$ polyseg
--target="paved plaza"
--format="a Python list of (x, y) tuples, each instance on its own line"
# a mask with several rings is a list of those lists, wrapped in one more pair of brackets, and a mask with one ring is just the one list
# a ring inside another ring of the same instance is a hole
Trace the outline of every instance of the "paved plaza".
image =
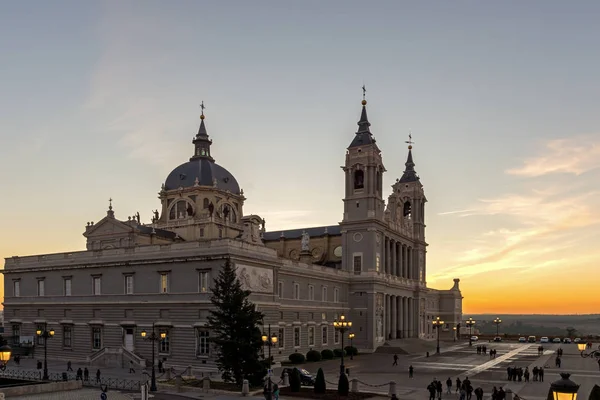
[[(560, 379), (559, 372), (568, 372), (572, 374), (571, 379), (581, 385), (579, 393), (586, 398), (594, 385), (600, 382), (600, 373), (597, 360), (581, 357), (575, 344), (566, 345), (544, 344), (543, 356), (538, 355), (538, 343), (524, 343), (508, 342), (506, 343), (484, 343), (488, 348), (497, 350), (497, 356), (492, 360), (488, 354), (477, 355), (475, 343), (472, 348), (465, 343), (442, 348), (441, 354), (428, 357), (424, 355), (399, 355), (398, 366), (393, 366), (393, 354), (372, 354), (355, 357), (354, 360), (345, 359), (345, 366), (350, 369), (350, 379), (355, 378), (359, 380), (359, 390), (387, 394), (390, 380), (397, 382), (397, 391), (399, 399), (428, 399), (427, 385), (435, 378), (442, 381), (444, 385), (444, 398), (458, 398), (457, 394), (447, 395), (445, 382), (449, 376), (454, 382), (458, 376), (462, 381), (468, 376), (474, 388), (481, 387), (484, 391), (484, 398), (489, 399), (493, 387), (509, 389), (526, 400), (546, 400), (550, 382)], [(529, 367), (530, 371), (536, 366), (545, 368), (544, 382), (508, 382), (507, 377), (507, 367)], [(303, 367), (315, 375), (319, 367), (323, 368), (328, 387), (337, 387), (337, 376), (339, 372), (339, 358), (338, 360), (307, 364)], [(561, 369), (555, 368), (556, 351), (560, 346), (564, 350)], [(414, 378), (409, 379), (408, 369), (411, 364), (414, 369)], [(279, 378), (281, 369), (274, 371)]]

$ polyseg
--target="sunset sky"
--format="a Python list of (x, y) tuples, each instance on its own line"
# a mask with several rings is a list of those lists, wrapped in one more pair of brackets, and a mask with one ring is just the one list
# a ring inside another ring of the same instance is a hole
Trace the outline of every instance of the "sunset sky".
[(463, 1), (175, 1), (33, 1), (3, 2), (0, 17), (0, 178), (5, 187), (0, 202), (0, 257), (79, 250), (86, 248), (82, 233), (87, 222), (101, 220), (112, 196), (117, 219), (139, 212), (146, 223), (159, 205), (157, 193), (169, 172), (191, 156), (202, 100), (206, 105), (206, 123), (216, 161), (234, 174), (248, 198), (243, 211), (265, 217), (268, 231), (338, 223), (342, 219), (343, 173), (339, 168), (358, 125), (363, 82), (367, 88), (369, 118), (387, 169), (383, 183), (388, 189), (404, 169), (408, 131), (413, 131), (415, 165), (427, 194), (428, 284), (435, 288), (451, 288), (453, 278), (461, 278), (465, 313), (599, 313), (598, 282), (600, 223), (600, 54), (598, 50), (600, 2), (589, 0), (573, 2), (548, 0), (485, 2)]

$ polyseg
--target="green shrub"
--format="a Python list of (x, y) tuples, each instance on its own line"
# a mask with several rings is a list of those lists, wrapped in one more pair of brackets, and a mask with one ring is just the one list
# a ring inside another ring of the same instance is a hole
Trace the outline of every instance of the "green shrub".
[(322, 394), (326, 393), (326, 383), (324, 375), (322, 368), (319, 368), (316, 378), (314, 386), (314, 392), (318, 394)]
[(358, 353), (358, 351), (356, 347), (352, 346), (346, 346), (345, 349), (345, 351), (347, 355), (351, 355), (356, 356)]
[(310, 362), (316, 362), (321, 361), (322, 357), (320, 352), (315, 350), (311, 350), (307, 352), (306, 356), (306, 360)]
[(294, 368), (291, 373), (289, 377), (289, 383), (291, 392), (300, 392), (301, 386), (301, 378), (300, 371), (296, 368)]
[(325, 349), (321, 351), (321, 355), (323, 360), (329, 360), (334, 358), (334, 352), (329, 349)]
[(341, 396), (348, 396), (349, 390), (349, 382), (347, 377), (345, 373), (341, 373), (340, 376), (338, 383), (338, 395)]
[(334, 349), (333, 352), (334, 356), (336, 357), (340, 357), (343, 355), (341, 354), (346, 355), (346, 352), (341, 350), (342, 349)]
[(301, 364), (305, 362), (305, 357), (303, 354), (299, 353), (293, 353), (288, 357), (291, 363), (292, 362), (294, 364)]

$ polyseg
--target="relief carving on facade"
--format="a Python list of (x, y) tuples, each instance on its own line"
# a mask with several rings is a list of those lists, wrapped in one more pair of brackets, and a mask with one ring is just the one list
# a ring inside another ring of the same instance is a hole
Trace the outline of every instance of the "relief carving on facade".
[(240, 264), (236, 264), (236, 269), (237, 275), (244, 290), (249, 290), (253, 292), (264, 293), (273, 293), (274, 288), (273, 283), (273, 270)]

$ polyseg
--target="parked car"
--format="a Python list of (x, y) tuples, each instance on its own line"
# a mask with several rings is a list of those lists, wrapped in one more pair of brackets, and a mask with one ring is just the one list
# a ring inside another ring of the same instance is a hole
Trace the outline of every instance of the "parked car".
[(559, 338), (555, 338), (551, 341), (554, 343), (561, 343), (561, 339)]
[(524, 337), (519, 337), (518, 342), (521, 343), (526, 343), (527, 341), (528, 340)]
[(478, 336), (473, 336), (469, 339), (474, 342), (478, 341)]
[[(530, 343), (535, 343), (537, 340), (535, 336), (529, 336), (527, 341)], [(540, 341), (541, 343), (541, 340)]]
[(497, 336), (492, 340), (495, 342), (501, 342), (502, 340), (503, 339), (499, 336)]
[(573, 342), (576, 343), (580, 343), (581, 342), (581, 338), (575, 338)]
[(573, 342), (572, 341), (570, 338), (565, 338), (563, 341), (563, 343), (569, 344)]
[[(297, 368), (300, 372), (301, 381), (301, 385), (306, 386), (314, 386), (315, 380), (315, 379), (311, 373), (310, 373), (306, 370), (302, 368)], [(283, 368), (281, 375), (281, 379), (283, 379), (286, 372), (288, 373), (288, 376), (291, 375), (294, 368)]]
[(550, 342), (548, 337), (541, 337), (540, 342), (541, 343), (548, 343)]

